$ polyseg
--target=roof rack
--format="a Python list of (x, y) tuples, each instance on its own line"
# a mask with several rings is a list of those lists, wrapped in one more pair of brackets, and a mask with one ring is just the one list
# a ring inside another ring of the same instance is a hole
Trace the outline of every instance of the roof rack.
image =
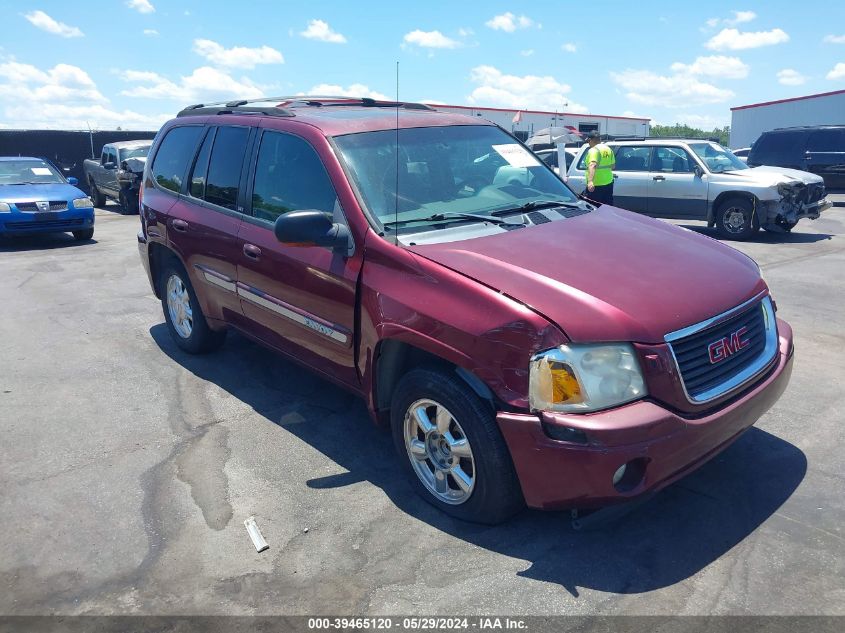
[[(228, 114), (252, 114), (268, 116), (291, 117), (296, 116), (292, 109), (300, 107), (322, 107), (355, 106), (410, 109), (415, 110), (434, 110), (430, 106), (421, 103), (381, 101), (366, 97), (359, 98), (344, 96), (297, 95), (293, 96), (266, 97), (191, 105), (178, 112), (177, 117)], [(257, 103), (266, 104), (261, 106), (251, 105)]]
[(616, 136), (611, 139), (615, 141), (643, 141), (666, 140), (704, 141), (709, 141), (717, 143), (720, 142), (718, 137), (702, 137), (680, 136)]

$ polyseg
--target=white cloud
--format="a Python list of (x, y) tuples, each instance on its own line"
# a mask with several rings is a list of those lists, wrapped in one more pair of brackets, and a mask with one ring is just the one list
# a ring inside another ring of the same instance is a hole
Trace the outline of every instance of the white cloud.
[(527, 50), (522, 50), (520, 51), (520, 55), (524, 57), (528, 57), (533, 56), (535, 52), (534, 49), (525, 49)]
[(564, 43), (561, 47), (562, 50), (569, 53), (573, 53), (577, 52), (577, 46), (575, 43), (567, 42), (568, 43)]
[(789, 41), (789, 35), (781, 29), (776, 28), (769, 31), (747, 32), (741, 32), (733, 28), (726, 28), (711, 38), (705, 45), (709, 49), (718, 51), (727, 50), (741, 50), (779, 44)]
[(799, 72), (793, 69), (782, 69), (777, 73), (777, 77), (780, 84), (785, 85), (801, 85), (806, 82), (807, 78)]
[(733, 26), (743, 23), (749, 22), (753, 20), (757, 17), (756, 13), (752, 11), (733, 11), (734, 18), (725, 19), (724, 23), (728, 25)]
[(198, 54), (214, 64), (230, 68), (243, 68), (250, 69), (260, 64), (275, 64), (285, 62), (282, 54), (277, 50), (265, 45), (258, 48), (236, 47), (227, 49), (216, 42), (206, 39), (195, 39), (193, 50)]
[(127, 0), (126, 6), (139, 12), (143, 14), (147, 14), (155, 12), (155, 8), (154, 7), (149, 0)]
[(29, 64), (10, 61), (0, 64), (0, 117), (5, 128), (82, 129), (91, 126), (97, 128), (156, 129), (172, 115), (144, 115), (131, 110), (115, 111), (108, 106), (108, 100), (97, 88), (96, 84), (86, 72), (77, 66), (59, 64), (49, 69), (43, 70)]
[(825, 77), (830, 80), (835, 80), (845, 78), (845, 63), (840, 62), (836, 64), (832, 70)]
[(486, 26), (494, 30), (501, 30), (507, 32), (513, 32), (518, 29), (527, 29), (535, 24), (533, 20), (523, 15), (517, 16), (510, 12), (507, 12), (503, 14), (495, 16), (485, 23)]
[(143, 32), (144, 35), (150, 37), (155, 37), (159, 35), (158, 31), (154, 29), (144, 29)]
[(823, 43), (840, 44), (845, 44), (845, 35), (826, 35), (823, 39)]
[(343, 96), (359, 98), (367, 97), (378, 100), (389, 101), (389, 97), (381, 93), (371, 90), (368, 86), (361, 84), (352, 84), (345, 88), (339, 85), (333, 84), (324, 84), (314, 85), (307, 94), (321, 96)]
[(79, 67), (60, 63), (49, 70), (43, 71), (34, 66), (13, 61), (0, 63), (0, 78), (9, 82), (0, 84), (0, 96), (11, 98), (19, 97), (22, 103), (44, 103), (52, 101), (103, 103), (108, 101), (97, 89), (95, 84), (88, 74)]
[(425, 48), (430, 48), (451, 49), (458, 48), (461, 44), (457, 41), (447, 37), (437, 30), (425, 32), (418, 29), (406, 34), (403, 39), (405, 44), (410, 44)]
[(122, 72), (122, 79), (136, 85), (120, 92), (123, 96), (180, 101), (185, 104), (192, 102), (207, 102), (223, 100), (233, 97), (249, 99), (263, 97), (266, 89), (246, 78), (236, 79), (216, 68), (206, 66), (195, 69), (190, 75), (180, 77), (179, 81), (175, 82), (154, 72), (130, 70)]
[(57, 21), (41, 10), (37, 10), (23, 15), (30, 23), (41, 30), (67, 38), (83, 37), (84, 33), (77, 27), (70, 26), (64, 23)]
[(749, 66), (736, 57), (718, 56), (700, 56), (691, 64), (685, 64), (678, 62), (671, 64), (671, 70), (679, 74), (687, 74), (699, 76), (718, 77), (733, 79), (740, 79), (748, 77)]
[(469, 28), (459, 28), (458, 31), (459, 36), (464, 37), (468, 37), (474, 34), (474, 33), (473, 29)]
[(584, 113), (588, 111), (586, 107), (573, 101), (567, 96), (571, 89), (569, 85), (558, 82), (554, 77), (527, 75), (523, 76), (507, 75), (496, 68), (488, 65), (482, 65), (472, 69), (470, 79), (477, 86), (466, 100), (471, 104), (482, 106), (504, 107), (518, 109), (532, 109), (552, 111), (565, 111)]
[(690, 75), (663, 76), (647, 70), (637, 70), (630, 69), (620, 72), (611, 72), (611, 79), (624, 90), (627, 98), (637, 103), (670, 107), (684, 107), (723, 102), (734, 96), (733, 92), (701, 81)]
[(332, 30), (327, 22), (317, 19), (309, 20), (308, 27), (299, 34), (303, 37), (329, 43), (346, 43), (347, 40), (345, 36)]

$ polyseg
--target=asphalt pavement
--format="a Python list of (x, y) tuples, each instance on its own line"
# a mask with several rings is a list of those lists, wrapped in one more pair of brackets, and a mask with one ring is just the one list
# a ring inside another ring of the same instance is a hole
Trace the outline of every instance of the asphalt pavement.
[[(139, 261), (136, 245), (137, 217), (117, 215), (113, 206), (98, 211), (95, 240), (77, 244), (69, 235), (0, 242), (0, 577), (0, 614), (595, 614), (845, 614), (845, 392), (842, 371), (845, 333), (845, 209), (836, 206), (814, 222), (802, 221), (790, 235), (760, 234), (747, 244), (732, 244), (757, 260), (779, 306), (779, 315), (793, 324), (797, 351), (792, 382), (779, 403), (730, 449), (613, 525), (597, 531), (574, 532), (568, 514), (527, 511), (503, 526), (485, 527), (453, 521), (419, 499), (403, 477), (388, 434), (370, 423), (361, 401), (236, 334), (217, 354), (189, 357), (172, 344)], [(256, 554), (242, 521), (253, 515), (271, 548)]]

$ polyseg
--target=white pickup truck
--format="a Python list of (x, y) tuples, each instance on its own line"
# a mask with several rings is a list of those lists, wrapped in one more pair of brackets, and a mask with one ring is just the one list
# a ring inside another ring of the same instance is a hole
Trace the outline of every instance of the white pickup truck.
[(151, 139), (110, 143), (103, 146), (100, 159), (88, 159), (84, 161), (83, 166), (90, 196), (96, 207), (103, 207), (109, 198), (117, 200), (123, 213), (138, 213), (138, 187), (139, 177), (143, 172), (146, 158), (152, 143)]

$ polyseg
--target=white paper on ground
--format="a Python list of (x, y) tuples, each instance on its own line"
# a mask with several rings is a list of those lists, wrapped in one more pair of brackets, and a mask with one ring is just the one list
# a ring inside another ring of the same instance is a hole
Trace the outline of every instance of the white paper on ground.
[(530, 167), (539, 166), (540, 162), (534, 155), (525, 148), (518, 144), (505, 144), (501, 145), (493, 145), (492, 148), (504, 158), (511, 166), (518, 167)]

